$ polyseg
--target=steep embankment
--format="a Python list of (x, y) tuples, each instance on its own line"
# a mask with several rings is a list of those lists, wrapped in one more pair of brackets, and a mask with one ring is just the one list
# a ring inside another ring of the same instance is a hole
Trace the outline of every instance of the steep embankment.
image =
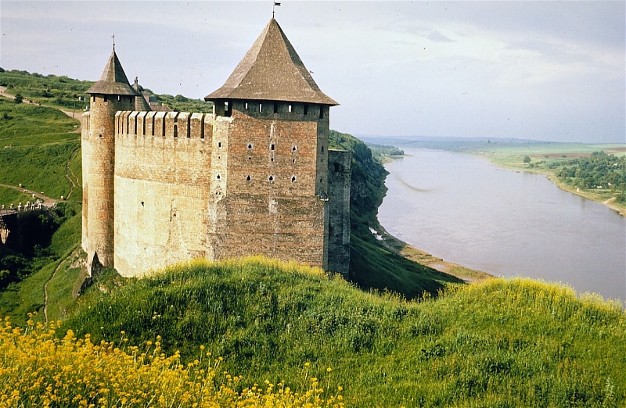
[(341, 385), (348, 406), (608, 406), (618, 406), (625, 401), (626, 377), (626, 356), (622, 350), (626, 337), (626, 317), (618, 305), (591, 298), (579, 300), (570, 289), (528, 280), (490, 280), (484, 283), (460, 286), (438, 298), (417, 302), (407, 302), (397, 298), (364, 293), (341, 280), (327, 277), (318, 270), (258, 258), (213, 264), (199, 262), (177, 267), (148, 279), (109, 283), (107, 293), (95, 291), (86, 295), (75, 314), (63, 323), (63, 328), (73, 328), (80, 336), (90, 333), (93, 341), (119, 339), (123, 330), (130, 344), (142, 345), (159, 335), (166, 354), (179, 349), (185, 362), (198, 358), (201, 344), (214, 356), (225, 357), (221, 369), (244, 376), (240, 387), (283, 381), (293, 390), (306, 391), (307, 383), (301, 380), (304, 372), (320, 379), (320, 383), (332, 393)]
[(331, 147), (352, 151), (351, 218), (351, 253), (350, 278), (364, 289), (390, 290), (411, 298), (418, 296), (425, 292), (435, 295), (448, 283), (458, 283), (463, 282), (454, 276), (442, 273), (399, 255), (402, 249), (399, 241), (394, 242), (395, 248), (391, 246), (391, 242), (380, 242), (369, 228), (382, 231), (377, 219), (378, 209), (386, 193), (385, 180), (387, 173), (381, 162), (374, 158), (370, 149), (360, 140), (350, 135), (331, 130), (330, 139)]

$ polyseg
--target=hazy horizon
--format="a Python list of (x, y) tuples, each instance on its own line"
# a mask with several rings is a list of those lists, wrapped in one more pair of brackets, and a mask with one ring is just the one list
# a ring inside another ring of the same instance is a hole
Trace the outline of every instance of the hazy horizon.
[[(276, 10), (276, 18), (321, 89), (341, 104), (331, 110), (331, 128), (356, 135), (508, 138), (562, 142), (625, 143), (626, 120), (625, 1), (555, 2), (406, 2), (371, 1), (361, 2), (284, 0)], [(1, 1), (0, 6), (0, 67), (97, 81), (110, 53), (114, 33), (116, 50), (131, 83), (137, 75), (141, 84), (155, 92), (201, 98), (221, 86), (271, 18), (273, 1), (226, 2), (222, 1), (113, 1)]]

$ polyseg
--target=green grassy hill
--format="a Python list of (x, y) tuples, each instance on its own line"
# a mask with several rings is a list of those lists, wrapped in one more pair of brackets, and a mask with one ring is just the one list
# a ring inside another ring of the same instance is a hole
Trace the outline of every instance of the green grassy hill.
[(181, 351), (184, 362), (197, 359), (201, 344), (214, 356), (223, 356), (225, 372), (243, 375), (242, 387), (284, 380), (294, 391), (307, 389), (301, 378), (303, 367), (310, 362), (310, 375), (319, 377), (324, 387), (334, 391), (341, 385), (347, 406), (403, 406), (565, 407), (622, 406), (626, 401), (626, 318), (620, 306), (592, 298), (578, 299), (571, 289), (529, 280), (490, 280), (481, 284), (459, 286), (435, 299), (431, 298), (419, 302), (362, 292), (344, 281), (324, 275), (319, 270), (256, 258), (213, 264), (198, 262), (172, 268), (153, 277), (139, 280), (112, 280), (85, 296), (73, 316), (63, 322), (63, 328), (73, 328), (80, 336), (89, 333), (94, 341), (120, 339), (122, 330), (131, 344), (142, 345), (160, 335), (165, 352)]

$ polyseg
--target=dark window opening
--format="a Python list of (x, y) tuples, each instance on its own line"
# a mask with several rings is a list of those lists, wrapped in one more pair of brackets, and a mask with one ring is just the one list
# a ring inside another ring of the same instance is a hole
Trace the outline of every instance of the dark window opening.
[(294, 176), (291, 177), (291, 181), (293, 184), (296, 180), (296, 177)]
[(205, 138), (204, 127), (204, 114), (201, 118), (200, 127), (200, 135), (201, 139), (203, 139)]
[(273, 151), (275, 150), (275, 144), (270, 144), (270, 150)]
[(152, 136), (154, 136), (155, 128), (155, 116), (152, 116), (151, 133)]
[(247, 147), (250, 151), (253, 147), (253, 146), (250, 142), (247, 146)]
[(249, 181), (251, 180), (251, 176), (249, 175), (247, 175), (246, 180)]
[(273, 109), (274, 113), (278, 113), (278, 104), (276, 103), (274, 103)]
[(106, 104), (107, 100), (107, 97), (105, 96), (104, 95), (103, 100)]
[(217, 180), (220, 180), (221, 178), (221, 177), (219, 174), (216, 176)]
[(268, 180), (271, 182), (275, 181), (274, 180), (274, 177), (273, 176), (269, 176)]
[(165, 117), (163, 117), (162, 123), (161, 136), (164, 137), (165, 137), (165, 128), (166, 126), (165, 121)]
[(222, 147), (222, 143), (220, 142), (218, 142), (218, 148), (221, 148)]
[(146, 117), (144, 115), (142, 118), (142, 135), (144, 135), (145, 137), (146, 132), (145, 127), (146, 129), (146, 119), (145, 121)]
[(141, 201), (141, 205), (143, 208), (144, 204), (144, 201)]
[(322, 105), (320, 105), (319, 117), (320, 119), (324, 118), (324, 106)]
[(232, 104), (227, 101), (225, 102), (224, 103), (224, 116), (229, 117), (232, 115)]
[(188, 115), (187, 120), (187, 125), (186, 134), (187, 138), (190, 138), (191, 130), (191, 115)]
[(134, 121), (134, 134), (137, 135), (137, 117), (135, 117), (133, 123)]
[(308, 110), (309, 106), (308, 104), (304, 104), (304, 115), (308, 115)]
[(324, 147), (322, 144), (321, 149), (321, 153), (324, 153)]
[(295, 145), (293, 146), (292, 147), (292, 152), (296, 152), (297, 150), (297, 146)]
[(293, 164), (297, 163), (296, 162), (296, 159), (295, 158), (292, 160)]

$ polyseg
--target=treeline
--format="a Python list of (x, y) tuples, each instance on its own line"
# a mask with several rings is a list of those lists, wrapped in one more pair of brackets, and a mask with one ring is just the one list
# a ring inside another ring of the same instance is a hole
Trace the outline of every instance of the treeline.
[(617, 197), (617, 201), (624, 202), (626, 199), (624, 192), (626, 189), (626, 156), (619, 157), (613, 154), (608, 154), (602, 151), (592, 153), (589, 157), (573, 159), (566, 162), (557, 162), (551, 163), (547, 166), (554, 170), (559, 179), (573, 186), (584, 189), (604, 189), (619, 193)]

